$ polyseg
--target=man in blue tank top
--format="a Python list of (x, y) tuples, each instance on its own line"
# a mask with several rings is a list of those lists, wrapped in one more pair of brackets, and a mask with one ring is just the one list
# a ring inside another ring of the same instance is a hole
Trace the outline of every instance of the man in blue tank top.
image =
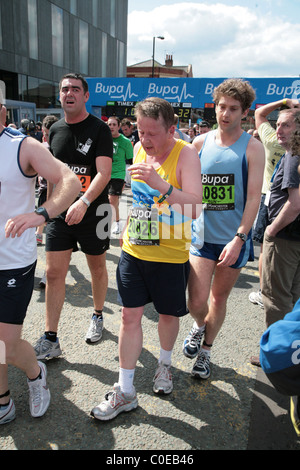
[(193, 327), (183, 344), (183, 354), (190, 358), (197, 358), (192, 370), (192, 375), (198, 378), (207, 379), (210, 375), (210, 354), (212, 345), (225, 319), (227, 299), (239, 275), (241, 269), (249, 260), (253, 260), (253, 246), (251, 238), (251, 229), (259, 207), (264, 167), (264, 150), (262, 144), (241, 129), (241, 121), (247, 114), (255, 98), (255, 92), (248, 82), (238, 79), (227, 79), (214, 90), (214, 98), (218, 128), (196, 138), (193, 143), (200, 155), (202, 171), (204, 219), (204, 240), (200, 241), (199, 232), (199, 221), (193, 222), (193, 234), (190, 255), (191, 271), (189, 281), (189, 309), (194, 321)]

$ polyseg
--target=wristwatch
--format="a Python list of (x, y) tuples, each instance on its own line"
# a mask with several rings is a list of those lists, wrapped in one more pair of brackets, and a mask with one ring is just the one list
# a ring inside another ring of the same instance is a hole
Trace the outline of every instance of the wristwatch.
[(39, 208), (35, 209), (35, 213), (39, 214), (37, 215), (41, 215), (45, 218), (45, 222), (47, 222), (49, 220), (49, 216), (47, 210), (43, 207), (37, 207)]
[(248, 237), (247, 238), (247, 234), (243, 233), (236, 233), (235, 237), (236, 236), (238, 237), (244, 242), (246, 242)]

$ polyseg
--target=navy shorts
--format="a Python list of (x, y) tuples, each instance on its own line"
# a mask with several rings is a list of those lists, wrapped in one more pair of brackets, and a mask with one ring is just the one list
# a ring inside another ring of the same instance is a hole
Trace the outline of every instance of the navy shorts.
[(253, 229), (253, 233), (252, 238), (259, 243), (263, 244), (264, 233), (266, 228), (268, 224), (268, 207), (264, 204), (266, 195), (262, 194), (261, 199), (260, 205), (256, 220), (255, 220)]
[(22, 325), (24, 321), (29, 303), (31, 299), (34, 285), (34, 278), (36, 263), (23, 268), (8, 270), (0, 270), (0, 323)]
[(117, 270), (118, 295), (118, 299), (123, 306), (129, 308), (134, 308), (143, 306), (148, 303), (153, 302), (155, 308), (159, 314), (169, 315), (179, 317), (186, 315), (188, 312), (186, 302), (186, 290), (190, 267), (189, 261), (183, 264), (179, 264), (155, 262), (141, 260), (130, 255), (122, 250)]
[[(220, 244), (213, 244), (204, 242), (202, 249), (198, 249), (193, 246), (191, 246), (190, 250), (190, 254), (200, 257), (206, 258), (217, 262), (222, 251), (226, 245)], [(230, 267), (235, 269), (239, 269), (245, 266), (248, 261), (254, 261), (254, 256), (253, 243), (251, 238), (248, 239), (243, 245), (239, 256), (235, 264), (231, 265)]]
[(91, 223), (77, 224), (68, 226), (62, 218), (56, 218), (48, 221), (46, 231), (46, 252), (57, 251), (65, 251), (71, 249), (75, 252), (81, 248), (82, 252), (88, 255), (100, 255), (107, 251), (110, 245), (109, 232), (107, 227), (107, 235), (102, 238), (99, 238), (97, 232), (97, 223), (94, 219)]

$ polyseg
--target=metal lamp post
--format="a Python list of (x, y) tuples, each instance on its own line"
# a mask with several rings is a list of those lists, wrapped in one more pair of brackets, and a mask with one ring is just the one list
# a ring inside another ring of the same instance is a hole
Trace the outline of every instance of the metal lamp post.
[(154, 76), (154, 69), (155, 53), (155, 39), (157, 38), (162, 40), (166, 39), (162, 36), (154, 36), (153, 39), (153, 48), (152, 65), (152, 79)]

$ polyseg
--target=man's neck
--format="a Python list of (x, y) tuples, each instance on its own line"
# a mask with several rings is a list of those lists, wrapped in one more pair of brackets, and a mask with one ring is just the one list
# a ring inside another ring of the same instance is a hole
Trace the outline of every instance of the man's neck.
[(217, 132), (216, 139), (222, 147), (223, 146), (230, 146), (232, 145), (239, 139), (243, 132), (243, 128), (236, 128), (231, 131), (223, 130), (220, 127)]
[(71, 124), (76, 124), (81, 122), (85, 120), (89, 115), (89, 114), (86, 110), (78, 115), (74, 116), (71, 114), (66, 114), (65, 112), (65, 119), (66, 123)]

